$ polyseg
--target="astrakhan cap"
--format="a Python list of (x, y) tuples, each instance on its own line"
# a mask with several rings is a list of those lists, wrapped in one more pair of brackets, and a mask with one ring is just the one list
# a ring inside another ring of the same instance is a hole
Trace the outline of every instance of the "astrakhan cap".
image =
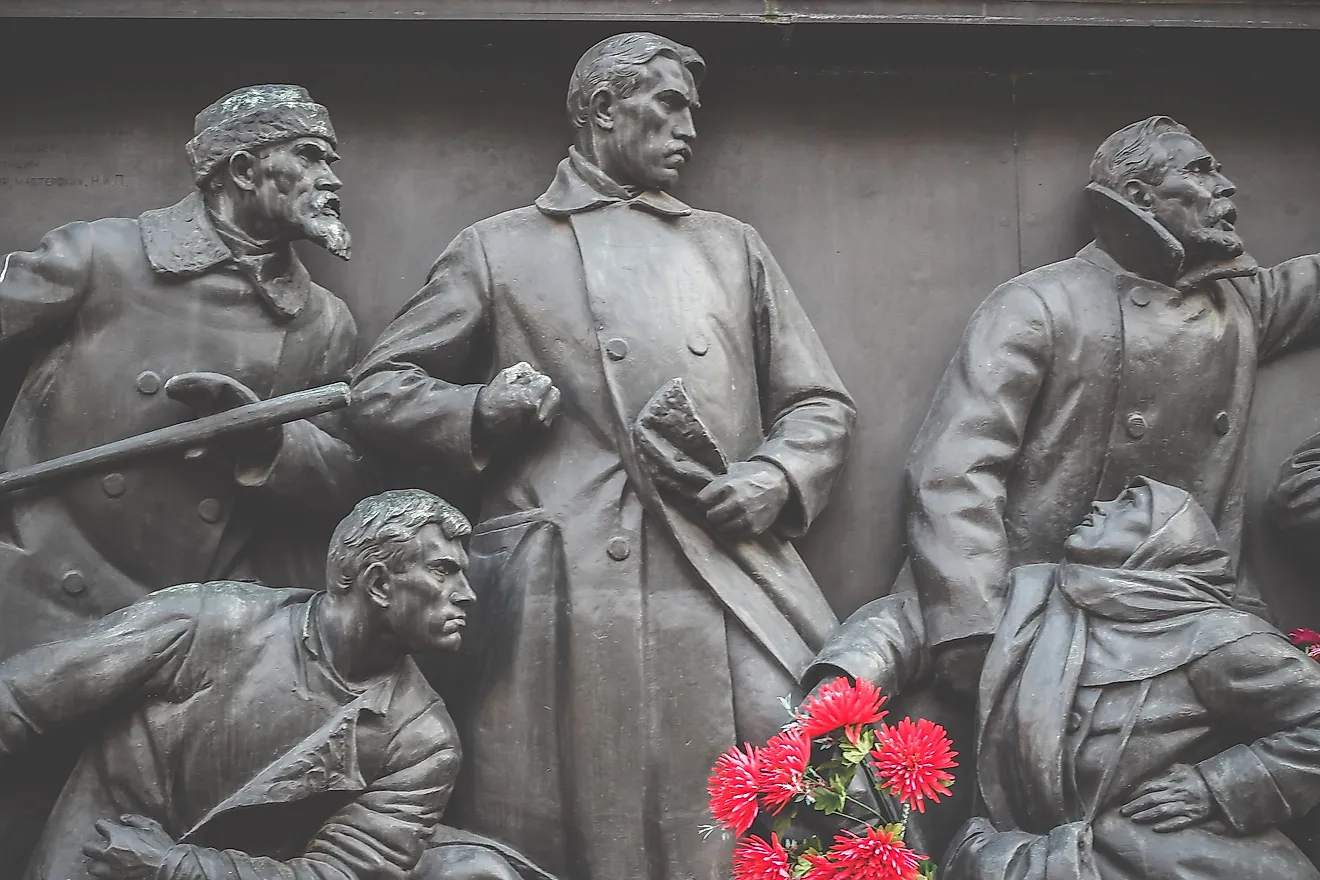
[(294, 85), (258, 85), (235, 90), (207, 107), (195, 117), (195, 136), (185, 145), (195, 181), (199, 185), (207, 179), (219, 164), (240, 150), (252, 150), (300, 137), (321, 137), (338, 146), (326, 107), (313, 101), (305, 88)]

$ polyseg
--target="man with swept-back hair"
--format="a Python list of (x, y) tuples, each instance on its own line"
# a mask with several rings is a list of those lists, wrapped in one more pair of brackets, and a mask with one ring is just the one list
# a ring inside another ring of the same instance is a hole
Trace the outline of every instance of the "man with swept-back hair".
[(837, 619), (788, 539), (804, 533), (825, 503), (845, 454), (854, 407), (784, 276), (756, 231), (728, 216), (693, 209), (670, 193), (691, 157), (703, 61), (694, 50), (653, 34), (631, 33), (605, 39), (580, 58), (566, 100), (575, 143), (537, 204), (482, 221), (461, 233), (435, 265), (427, 282), (356, 370), (353, 415), (363, 437), (394, 453), (479, 477), (482, 519), (472, 537), (473, 579), (492, 594), (470, 712), (459, 713), (470, 758), (470, 786), (456, 797), (458, 821), (516, 844), (548, 869), (572, 878), (675, 880), (727, 876), (731, 844), (694, 833), (707, 820), (705, 780), (714, 759), (737, 740), (764, 741), (788, 719), (780, 704)]
[[(19, 760), (41, 738), (73, 726), (83, 727), (88, 743), (41, 836), (25, 880), (222, 880), (235, 877), (277, 877), (298, 880), (552, 880), (499, 843), (438, 825), (460, 763), (460, 742), (446, 709), (408, 655), (457, 649), (475, 596), (465, 577), (468, 521), (446, 501), (420, 490), (394, 490), (363, 499), (339, 525), (331, 540), (324, 593), (230, 582), (183, 585), (160, 591), (64, 640), (30, 650), (0, 665), (0, 764)], [(3, 876), (20, 876), (22, 865), (5, 865)]]
[[(972, 692), (1000, 613), (1007, 574), (1015, 566), (1059, 560), (1067, 536), (1097, 498), (1112, 498), (1140, 474), (1188, 491), (1213, 522), (1236, 567), (1243, 524), (1246, 430), (1258, 363), (1315, 340), (1320, 329), (1320, 256), (1304, 256), (1264, 269), (1248, 258), (1236, 228), (1235, 187), (1208, 149), (1172, 118), (1157, 116), (1127, 126), (1108, 137), (1095, 154), (1085, 195), (1096, 238), (1074, 257), (1023, 274), (998, 287), (973, 315), (911, 451), (906, 473), (906, 511), (909, 557), (894, 590), (915, 590), (920, 600), (900, 622), (928, 641), (935, 680), (964, 697)], [(876, 621), (882, 605), (860, 609), (820, 653), (812, 679), (845, 672), (902, 687), (919, 671), (880, 648), (890, 633)], [(1239, 580), (1237, 602), (1260, 609), (1254, 590)]]

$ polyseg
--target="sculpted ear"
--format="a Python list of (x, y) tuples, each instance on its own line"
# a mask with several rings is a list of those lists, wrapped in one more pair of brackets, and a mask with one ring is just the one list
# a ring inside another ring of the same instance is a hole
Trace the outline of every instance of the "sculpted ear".
[(1133, 179), (1124, 184), (1122, 191), (1124, 196), (1132, 203), (1143, 208), (1149, 208), (1153, 200), (1152, 187), (1144, 181)]
[(588, 119), (596, 127), (603, 130), (612, 130), (615, 124), (613, 116), (615, 105), (614, 98), (608, 88), (602, 86), (593, 93), (588, 106)]
[(374, 562), (364, 571), (362, 576), (366, 593), (370, 601), (380, 608), (388, 608), (392, 601), (389, 574), (384, 565), (379, 562)]
[(247, 151), (241, 150), (234, 153), (227, 162), (226, 173), (237, 188), (246, 191), (252, 191), (256, 189), (255, 174), (257, 161), (255, 156)]

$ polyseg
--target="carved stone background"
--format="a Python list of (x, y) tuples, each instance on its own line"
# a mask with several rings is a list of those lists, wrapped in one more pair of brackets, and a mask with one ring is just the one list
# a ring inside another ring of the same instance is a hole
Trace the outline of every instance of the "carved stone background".
[[(33, 248), (43, 232), (70, 220), (135, 214), (177, 200), (191, 186), (182, 149), (196, 111), (232, 88), (256, 82), (298, 82), (331, 109), (342, 140), (345, 218), (355, 235), (355, 258), (344, 265), (307, 250), (311, 274), (350, 303), (367, 344), (420, 285), (432, 260), (459, 229), (494, 212), (530, 203), (546, 186), (569, 140), (561, 106), (568, 73), (581, 51), (605, 34), (647, 27), (695, 46), (712, 65), (699, 112), (696, 156), (678, 196), (756, 225), (785, 269), (860, 408), (858, 437), (841, 488), (801, 549), (841, 613), (886, 590), (902, 559), (899, 494), (904, 458), (969, 313), (996, 285), (1031, 267), (1069, 256), (1088, 240), (1080, 198), (1090, 156), (1102, 138), (1124, 124), (1158, 112), (1173, 115), (1212, 148), (1239, 187), (1240, 227), (1251, 251), (1264, 265), (1320, 248), (1320, 122), (1309, 61), (1320, 46), (1316, 32), (1109, 28), (1007, 28), (983, 26), (596, 23), (0, 21), (10, 45), (25, 47), (24, 55), (0, 54), (0, 251)], [(1320, 352), (1286, 360), (1264, 371), (1253, 417), (1253, 510), (1282, 458), (1320, 425)], [(1320, 596), (1305, 561), (1285, 557), (1251, 524), (1248, 553), (1283, 626), (1320, 624)], [(71, 36), (95, 38), (91, 50), (68, 51)], [(16, 383), (12, 355), (0, 369), (0, 380)]]

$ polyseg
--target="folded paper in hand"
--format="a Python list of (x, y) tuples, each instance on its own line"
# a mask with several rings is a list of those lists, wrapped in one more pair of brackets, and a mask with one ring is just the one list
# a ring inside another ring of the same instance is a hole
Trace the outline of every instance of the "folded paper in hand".
[[(634, 427), (635, 434), (648, 434), (651, 442), (646, 445), (653, 449), (666, 446), (709, 470), (712, 477), (728, 473), (728, 459), (697, 412), (695, 405), (680, 378), (675, 378), (666, 383), (652, 396), (639, 415)], [(662, 467), (663, 462), (652, 462)]]

